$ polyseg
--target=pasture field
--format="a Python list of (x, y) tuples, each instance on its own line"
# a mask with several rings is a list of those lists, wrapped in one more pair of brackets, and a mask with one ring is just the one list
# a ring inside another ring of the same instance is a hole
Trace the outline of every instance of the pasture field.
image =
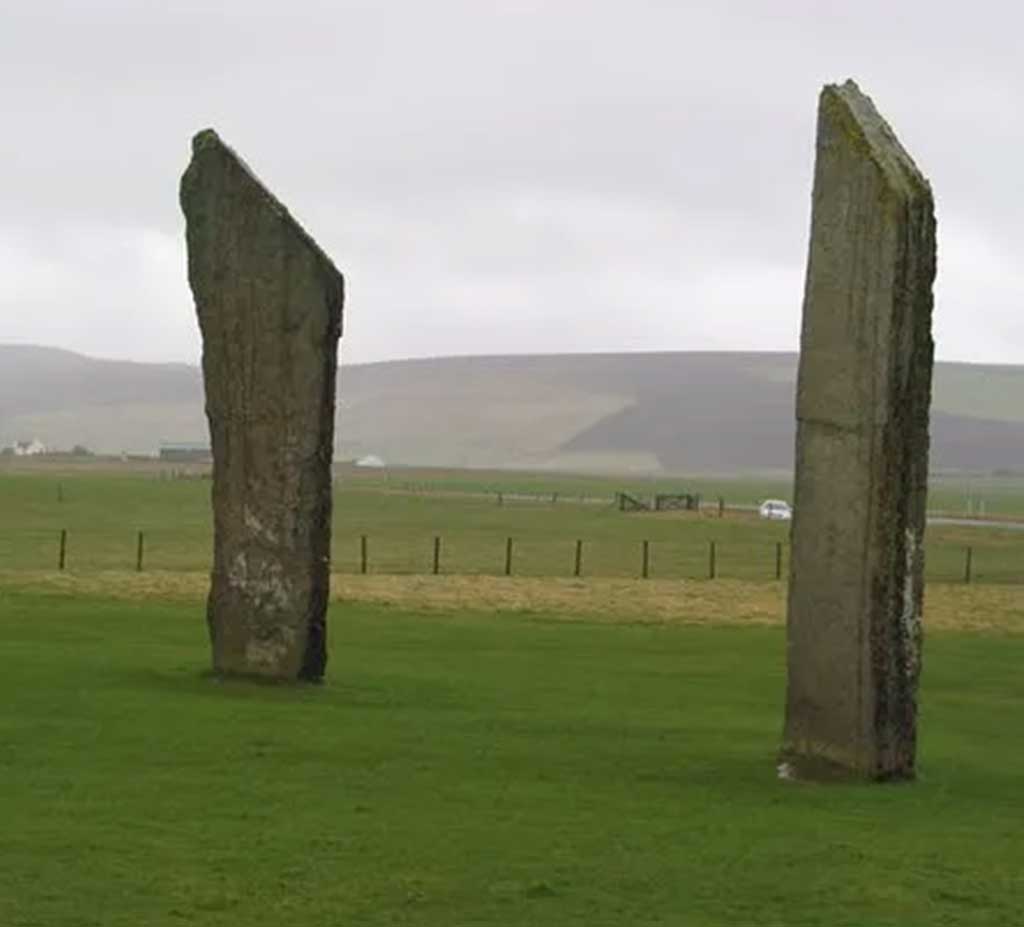
[[(766, 498), (779, 498), (792, 501), (792, 477), (788, 474), (745, 476), (595, 476), (539, 472), (429, 468), (400, 468), (381, 470), (340, 467), (345, 484), (374, 489), (404, 489), (423, 492), (469, 492), (495, 494), (499, 492), (543, 495), (554, 492), (571, 499), (580, 495), (609, 500), (618, 490), (649, 498), (656, 493), (699, 492), (707, 505), (715, 504), (720, 495), (731, 506), (752, 506)], [(1024, 517), (1024, 477), (1017, 475), (932, 474), (929, 483), (929, 508), (932, 512), (960, 516)]]
[(0, 821), (0, 922), (7, 927), (107, 927), (335, 925), (530, 925), (769, 925), (907, 927), (1017, 925), (1024, 902), (1024, 845), (1019, 837), (1024, 751), (1016, 735), (1024, 705), (1024, 635), (930, 633), (923, 682), (919, 782), (900, 786), (808, 785), (779, 782), (773, 775), (783, 696), (784, 636), (778, 627), (603, 623), (536, 611), (445, 611), (349, 603), (331, 614), (331, 660), (324, 686), (280, 687), (211, 679), (200, 596), (173, 602), (145, 597), (113, 599), (0, 587)]
[[(574, 494), (563, 484), (538, 482), (531, 490), (513, 474), (508, 484), (497, 484), (465, 471), (410, 472), (343, 475), (336, 488), (333, 558), (335, 572), (352, 574), (362, 571), (361, 536), (366, 535), (369, 574), (420, 574), (432, 571), (434, 537), (441, 537), (440, 572), (450, 575), (502, 574), (505, 570), (507, 537), (513, 539), (512, 574), (531, 577), (570, 577), (574, 574), (576, 541), (581, 539), (583, 577), (633, 578), (641, 575), (643, 542), (649, 541), (649, 576), (664, 579), (704, 579), (710, 575), (711, 543), (715, 542), (715, 576), (750, 581), (775, 581), (778, 547), (781, 543), (784, 575), (788, 525), (761, 521), (749, 510), (728, 510), (723, 519), (710, 512), (620, 513), (612, 503), (611, 482), (578, 485)], [(60, 531), (68, 530), (66, 565), (70, 571), (125, 570), (135, 567), (138, 531), (144, 532), (144, 568), (163, 571), (205, 571), (210, 567), (212, 540), (208, 479), (160, 479), (160, 470), (121, 472), (0, 472), (0, 571), (47, 570), (57, 565)], [(972, 547), (972, 581), (1024, 583), (1024, 531), (989, 526), (931, 525), (927, 535), (927, 575), (931, 582), (963, 581), (967, 548)], [(705, 493), (752, 502), (779, 489), (779, 485), (721, 481)], [(490, 489), (502, 485), (502, 505)], [(661, 484), (657, 492), (683, 488)]]
[[(547, 471), (421, 467), (359, 468), (346, 463), (335, 463), (337, 484), (349, 488), (391, 492), (482, 494), (495, 496), (498, 492), (549, 497), (553, 492), (567, 500), (582, 497), (610, 503), (618, 490), (648, 498), (655, 493), (695, 492), (701, 494), (706, 504), (713, 506), (721, 495), (730, 506), (752, 506), (764, 498), (792, 499), (792, 478), (790, 474), (657, 476), (638, 474), (614, 475), (582, 474)], [(939, 474), (930, 475), (929, 508), (932, 512), (960, 516), (1024, 517), (1024, 474)], [(18, 473), (54, 479), (87, 475), (127, 475), (156, 478), (175, 472), (198, 475), (208, 471), (207, 465), (175, 464), (149, 458), (76, 457), (61, 455), (35, 458), (0, 457), (0, 477)]]
[[(929, 578), (918, 782), (899, 786), (783, 784), (773, 774), (783, 705), (785, 583), (774, 581), (776, 547), (788, 529), (736, 511), (721, 519), (689, 513), (625, 514), (612, 508), (610, 494), (624, 482), (554, 483), (523, 474), (495, 484), (489, 475), (440, 471), (345, 476), (337, 487), (329, 671), (324, 685), (286, 688), (209, 677), (204, 608), (211, 549), (208, 479), (165, 479), (143, 468), (0, 472), (0, 922), (5, 927), (157, 927), (182, 924), (240, 927), (283, 924), (538, 927), (546, 925), (769, 925), (907, 927), (1017, 925), (1024, 902), (1024, 843), (1019, 839), (1024, 750), (1013, 735), (1024, 708), (1024, 531), (933, 525), (928, 532)], [(771, 485), (742, 480), (709, 488), (730, 498), (787, 495)], [(55, 571), (59, 530), (68, 530), (67, 571)], [(583, 577), (571, 578), (575, 539), (585, 540)], [(442, 536), (442, 574), (430, 576), (433, 536)], [(962, 554), (972, 545), (975, 583), (962, 583)], [(650, 580), (638, 580), (644, 539), (651, 541)], [(359, 575), (359, 537), (369, 537), (369, 575)], [(507, 536), (515, 538), (513, 577), (502, 574)], [(138, 530), (145, 531), (145, 570), (134, 571)], [(716, 541), (718, 580), (706, 580), (710, 540)]]

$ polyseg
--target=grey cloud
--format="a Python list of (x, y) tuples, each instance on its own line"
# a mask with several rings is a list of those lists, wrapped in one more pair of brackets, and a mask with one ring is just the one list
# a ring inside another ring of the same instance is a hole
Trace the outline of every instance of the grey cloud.
[[(4, 200), (0, 238), (23, 271), (39, 278), (28, 290), (0, 283), (0, 336), (41, 337), (40, 312), (64, 345), (118, 356), (193, 359), (197, 344), (183, 273), (176, 188), (194, 130), (215, 124), (337, 259), (349, 278), (349, 316), (342, 354), (353, 361), (433, 352), (795, 347), (810, 200), (815, 101), (821, 83), (854, 74), (886, 113), (937, 189), (941, 255), (937, 328), (942, 356), (1010, 360), (1024, 351), (1024, 334), (1014, 326), (1024, 286), (1014, 269), (1024, 226), (1024, 199), (1013, 194), (1023, 130), (1015, 97), (1024, 76), (1016, 45), (1024, 17), (1011, 6), (865, 3), (498, 2), (147, 3), (95, 0), (84, 3), (5, 3), (0, 39), (0, 94), (8, 130), (2, 145)], [(90, 237), (124, 242), (123, 266), (81, 244)]]

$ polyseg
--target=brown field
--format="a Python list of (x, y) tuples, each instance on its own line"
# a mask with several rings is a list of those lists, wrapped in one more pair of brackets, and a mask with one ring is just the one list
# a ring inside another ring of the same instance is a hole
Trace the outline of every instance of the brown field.
[[(598, 578), (576, 579), (477, 576), (357, 576), (337, 574), (332, 578), (332, 602), (350, 601), (392, 606), (421, 611), (481, 611), (533, 613), (548, 619), (618, 623), (674, 624), (712, 624), (742, 626), (781, 626), (785, 619), (785, 584), (731, 580), (697, 581)], [(134, 601), (175, 601), (202, 604), (208, 589), (208, 575), (196, 572), (98, 572), (86, 574), (18, 571), (0, 573), (0, 594), (22, 591)], [(925, 630), (1024, 633), (1024, 587), (1004, 585), (930, 584), (926, 593)]]

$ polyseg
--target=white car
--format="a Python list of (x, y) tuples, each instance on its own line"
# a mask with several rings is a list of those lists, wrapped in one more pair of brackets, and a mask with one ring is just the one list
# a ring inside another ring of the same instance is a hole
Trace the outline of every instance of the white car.
[(792, 510), (789, 504), (783, 500), (767, 499), (760, 504), (759, 513), (761, 518), (775, 520), (791, 520), (792, 516)]

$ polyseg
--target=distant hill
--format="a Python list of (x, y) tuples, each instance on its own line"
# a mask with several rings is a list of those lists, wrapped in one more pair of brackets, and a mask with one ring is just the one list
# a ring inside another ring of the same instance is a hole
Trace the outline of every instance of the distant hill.
[[(339, 379), (338, 454), (342, 458), (373, 454), (391, 463), (626, 471), (745, 472), (791, 469), (793, 452), (793, 402), (796, 354), (711, 352), (459, 357), (342, 366)], [(0, 345), (0, 444), (35, 437), (58, 449), (80, 444), (101, 452), (154, 453), (162, 441), (205, 440), (201, 375), (196, 367), (180, 364), (145, 364), (100, 360), (46, 347)], [(1024, 367), (942, 363), (937, 366), (932, 421), (933, 469), (1024, 471)]]

